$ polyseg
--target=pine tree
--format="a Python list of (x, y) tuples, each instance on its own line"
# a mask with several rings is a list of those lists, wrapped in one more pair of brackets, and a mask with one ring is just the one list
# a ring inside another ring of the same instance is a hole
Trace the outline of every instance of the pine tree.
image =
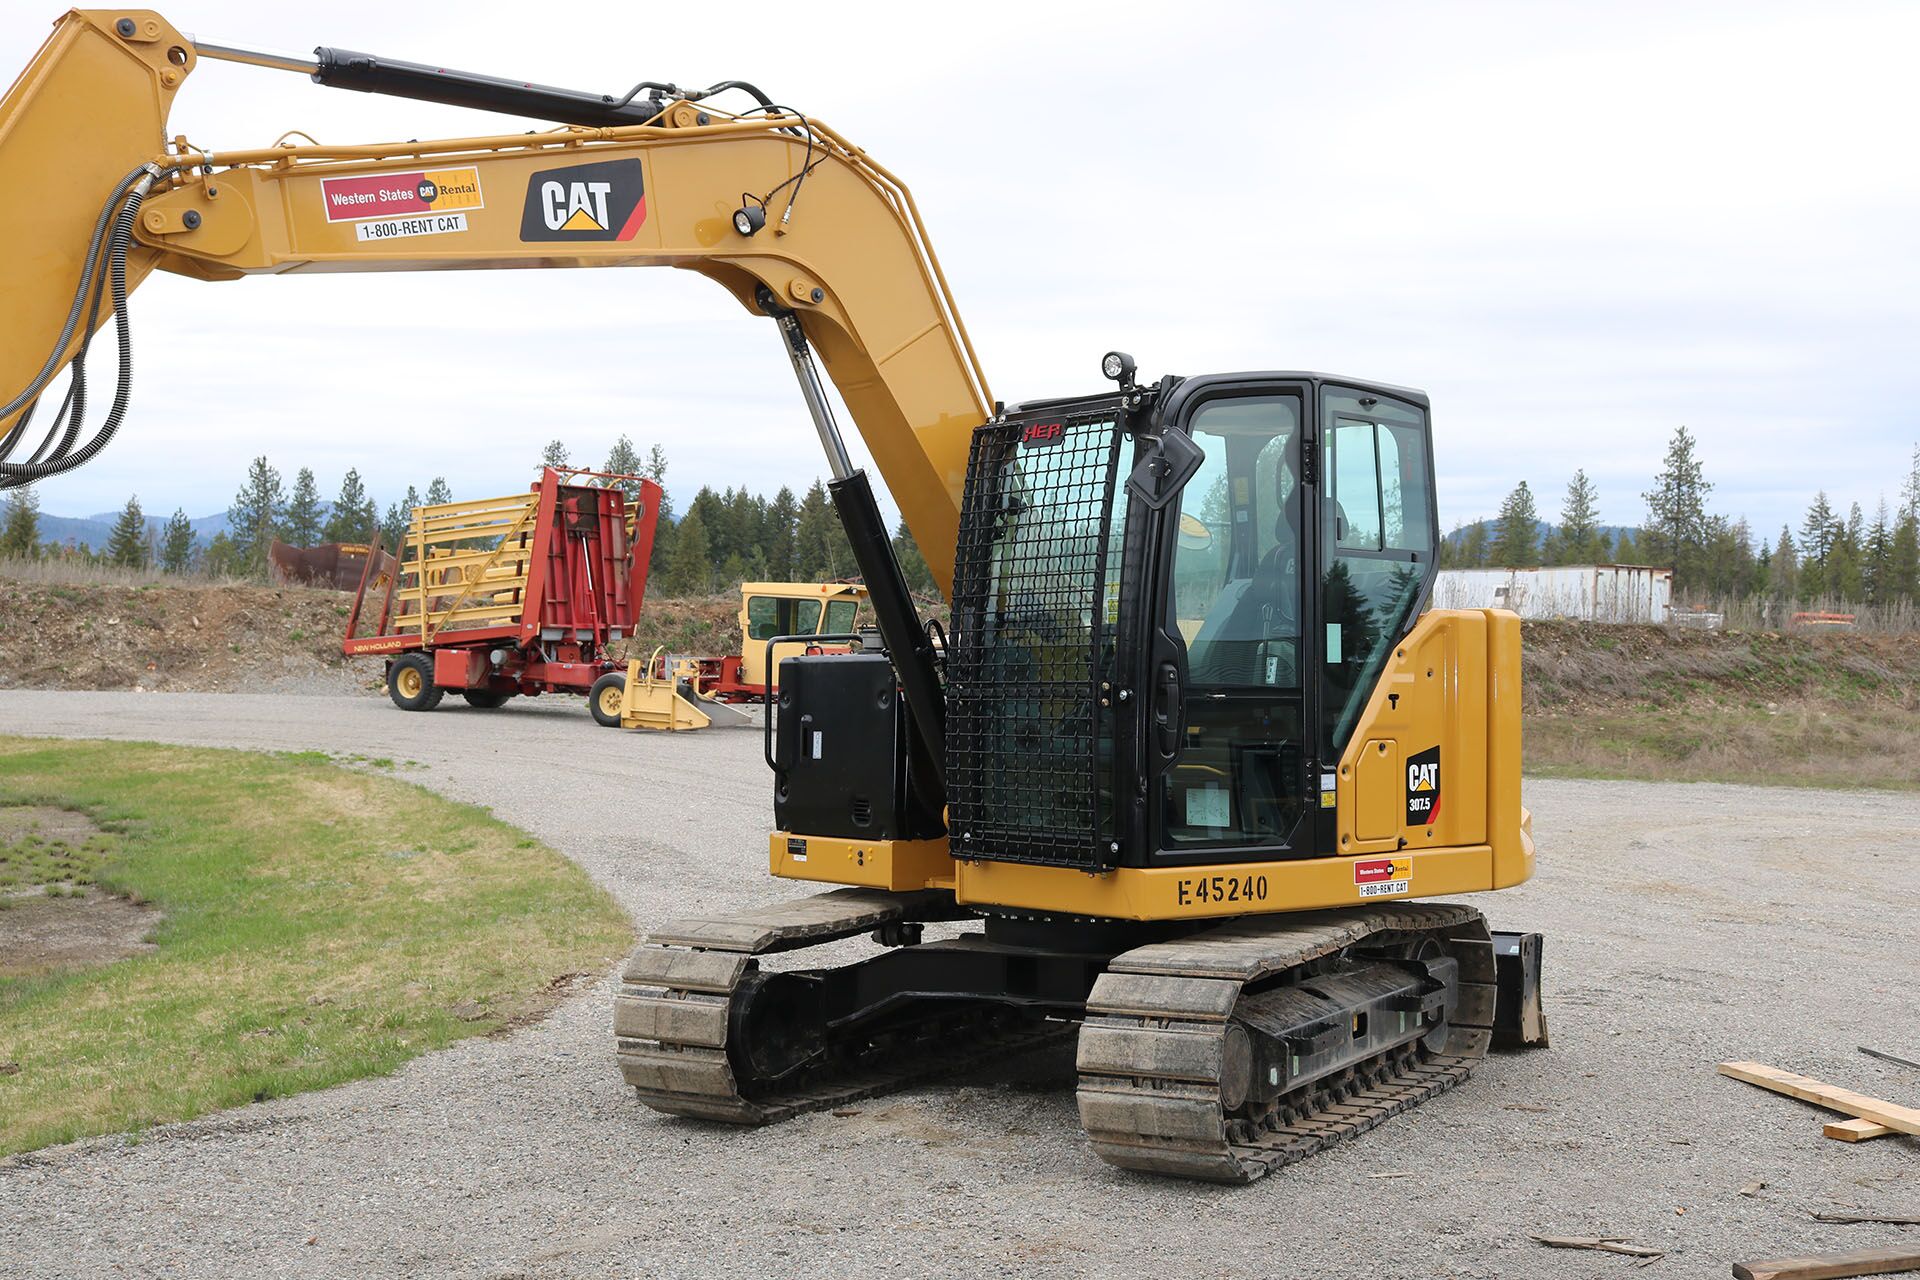
[[(614, 444), (601, 468), (605, 472), (617, 475), (645, 476), (644, 461), (628, 436), (622, 433)], [(642, 489), (637, 479), (612, 482), (630, 500), (638, 496)]]
[(281, 476), (261, 455), (251, 463), (244, 483), (228, 512), (230, 535), (234, 550), (234, 574), (264, 579), (268, 547), (283, 526), (286, 508)]
[(1825, 581), (1826, 592), (1843, 604), (1861, 599), (1863, 592), (1862, 553), (1859, 530), (1862, 523), (1858, 504), (1853, 504), (1848, 521), (1843, 524), (1837, 523), (1826, 566)]
[(1459, 564), (1465, 568), (1480, 568), (1486, 566), (1488, 558), (1488, 531), (1486, 521), (1480, 520), (1468, 527), (1462, 540), (1459, 555)]
[(1863, 586), (1865, 599), (1872, 603), (1884, 604), (1892, 597), (1891, 570), (1893, 535), (1887, 503), (1883, 495), (1879, 502), (1874, 523), (1867, 534), (1863, 554)]
[(749, 572), (764, 572), (766, 529), (768, 514), (768, 505), (765, 499), (751, 494), (743, 486), (730, 494), (728, 506), (729, 531), (733, 541), (729, 551), (741, 556)]
[(849, 576), (854, 572), (851, 548), (823, 484), (816, 480), (802, 501), (796, 518), (796, 575), (799, 580), (829, 580)]
[(737, 548), (732, 537), (726, 502), (708, 486), (703, 486), (696, 494), (688, 507), (688, 520), (697, 515), (700, 519), (700, 528), (706, 547), (710, 567), (715, 567)]
[(1605, 554), (1598, 528), (1597, 490), (1581, 468), (1569, 484), (1562, 508), (1560, 525), (1553, 538), (1558, 555), (1549, 562), (1561, 564), (1591, 564), (1600, 562)]
[(1684, 425), (1677, 428), (1666, 453), (1662, 471), (1655, 477), (1654, 488), (1643, 495), (1650, 517), (1640, 536), (1640, 555), (1673, 568), (1675, 586), (1700, 587), (1709, 530), (1705, 501), (1713, 486), (1704, 479), (1702, 467), (1695, 454), (1695, 441)]
[(357, 469), (350, 468), (345, 475), (321, 535), (322, 541), (338, 543), (363, 543), (370, 539), (377, 523), (375, 505), (367, 494)]
[(1818, 600), (1831, 590), (1828, 566), (1836, 537), (1841, 530), (1823, 489), (1810, 506), (1803, 520), (1799, 544), (1800, 560), (1799, 587), (1801, 598), (1810, 601)]
[(1790, 602), (1798, 596), (1798, 557), (1789, 526), (1783, 525), (1779, 538), (1773, 550), (1769, 566), (1768, 589), (1779, 599)]
[(1695, 585), (1704, 587), (1710, 595), (1743, 597), (1752, 584), (1755, 558), (1749, 526), (1743, 516), (1732, 522), (1720, 516), (1708, 516), (1701, 568)]
[(656, 444), (649, 448), (648, 459), (642, 474), (662, 487), (662, 492), (656, 536), (650, 569), (655, 572), (663, 572), (671, 556), (677, 534), (676, 511), (670, 491), (666, 488), (665, 479), (668, 463), (662, 447)]
[(1630, 529), (1621, 529), (1616, 536), (1611, 554), (1611, 562), (1615, 564), (1634, 564), (1639, 562), (1639, 551)]
[(925, 558), (920, 551), (904, 519), (898, 525), (892, 539), (894, 552), (909, 590), (919, 595), (935, 599), (940, 599), (940, 592)]
[(233, 539), (225, 532), (220, 532), (211, 539), (205, 553), (204, 568), (208, 576), (216, 578), (238, 576), (242, 571)]
[(1899, 512), (1902, 517), (1920, 518), (1920, 444), (1915, 444), (1912, 461), (1909, 474), (1903, 484)]
[(1536, 566), (1539, 562), (1537, 547), (1537, 509), (1527, 482), (1522, 480), (1504, 501), (1497, 517), (1491, 559), (1496, 566), (1509, 569)]
[(146, 521), (135, 494), (128, 501), (112, 529), (105, 553), (105, 560), (115, 566), (138, 569), (147, 567), (150, 552)]
[(8, 497), (4, 525), (0, 525), (0, 556), (18, 559), (30, 559), (39, 555), (39, 502), (37, 493), (30, 485), (12, 489)]
[(767, 510), (764, 543), (767, 571), (772, 581), (792, 581), (797, 571), (795, 564), (795, 541), (798, 505), (790, 488), (782, 485)]
[(422, 504), (416, 488), (410, 484), (403, 500), (389, 505), (380, 531), (384, 545), (404, 559), (404, 546), (411, 523), (413, 509)]
[(161, 568), (170, 573), (184, 573), (191, 563), (194, 538), (192, 526), (183, 509), (178, 508), (165, 524), (161, 537), (160, 552)]
[(1763, 597), (1768, 595), (1772, 577), (1772, 567), (1773, 549), (1762, 543), (1754, 560), (1747, 582), (1740, 594), (1749, 597)]
[(1909, 512), (1903, 515), (1895, 528), (1891, 542), (1888, 576), (1890, 600), (1911, 603), (1920, 603), (1920, 513)]
[(313, 473), (310, 468), (303, 467), (297, 472), (296, 481), (286, 508), (282, 536), (285, 541), (296, 546), (305, 547), (314, 545), (321, 541), (322, 507)]
[(449, 485), (445, 478), (441, 476), (435, 476), (430, 485), (424, 500), (424, 505), (433, 506), (442, 505), (453, 502), (453, 495)]
[(546, 467), (566, 467), (570, 465), (569, 450), (562, 440), (554, 439), (547, 444), (541, 453), (541, 464)]
[(695, 507), (678, 523), (672, 560), (668, 567), (665, 585), (672, 594), (682, 596), (706, 595), (712, 590), (714, 569), (700, 508)]

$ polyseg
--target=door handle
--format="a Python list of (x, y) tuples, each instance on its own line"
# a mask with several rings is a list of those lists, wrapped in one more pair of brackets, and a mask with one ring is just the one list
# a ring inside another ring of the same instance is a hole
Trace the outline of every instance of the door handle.
[(1153, 715), (1156, 746), (1163, 760), (1172, 760), (1180, 750), (1184, 716), (1183, 692), (1178, 666), (1171, 662), (1162, 662), (1155, 680)]

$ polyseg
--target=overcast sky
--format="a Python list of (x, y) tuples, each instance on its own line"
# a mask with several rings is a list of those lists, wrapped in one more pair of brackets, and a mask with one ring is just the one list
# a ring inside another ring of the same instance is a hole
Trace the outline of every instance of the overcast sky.
[[(1009, 400), (1096, 389), (1099, 354), (1127, 348), (1147, 374), (1309, 367), (1419, 386), (1433, 396), (1443, 524), (1490, 514), (1516, 480), (1529, 480), (1550, 519), (1575, 466), (1596, 478), (1605, 521), (1632, 524), (1674, 427), (1697, 434), (1716, 510), (1745, 515), (1770, 538), (1823, 486), (1840, 504), (1894, 499), (1920, 433), (1920, 144), (1920, 5), (1161, 4), (753, 5), (270, 3), (182, 0), (162, 12), (208, 41), (303, 52), (320, 43), (589, 90), (621, 92), (636, 79), (749, 79), (862, 144), (913, 187), (997, 396)], [(150, 512), (221, 510), (260, 451), (288, 475), (309, 464), (329, 497), (347, 466), (358, 466), (382, 504), (442, 473), (461, 497), (518, 489), (550, 437), (597, 464), (619, 432), (665, 448), (681, 505), (700, 484), (801, 488), (825, 468), (773, 330), (703, 279), (674, 271), (555, 271), (292, 277), (210, 285), (157, 274), (132, 300), (138, 378), (128, 425), (99, 461), (40, 487), (45, 510), (74, 515), (116, 508), (135, 490)], [(215, 150), (266, 144), (296, 127), (329, 144), (479, 132), (505, 118), (324, 89), (297, 76), (206, 61), (181, 93), (169, 128)], [(0, 15), (0, 62), (24, 64), (60, 6), (11, 0)]]

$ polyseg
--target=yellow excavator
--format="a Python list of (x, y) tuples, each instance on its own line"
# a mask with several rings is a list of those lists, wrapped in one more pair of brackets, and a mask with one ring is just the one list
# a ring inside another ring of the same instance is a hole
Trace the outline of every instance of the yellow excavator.
[[(833, 471), (832, 494), (869, 591), (878, 637), (855, 652), (786, 657), (766, 732), (776, 824), (768, 852), (772, 874), (832, 888), (744, 914), (687, 918), (653, 928), (627, 967), (614, 1024), (618, 1067), (646, 1105), (674, 1114), (759, 1124), (1075, 1036), (1080, 1118), (1096, 1153), (1119, 1166), (1204, 1179), (1245, 1182), (1358, 1133), (1465, 1078), (1493, 1042), (1542, 1043), (1538, 934), (1492, 933), (1479, 909), (1437, 899), (1521, 884), (1536, 858), (1520, 787), (1519, 620), (1505, 611), (1428, 610), (1438, 543), (1428, 399), (1419, 392), (1362, 379), (1279, 371), (1140, 378), (1126, 353), (1103, 357), (1104, 391), (1003, 404), (993, 399), (911, 195), (879, 162), (821, 122), (738, 81), (696, 90), (645, 80), (620, 96), (566, 90), (327, 48), (296, 58), (188, 39), (153, 11), (71, 11), (0, 103), (0, 241), (10, 254), (0, 347), (0, 485), (27, 484), (80, 466), (109, 444), (132, 398), (128, 294), (155, 268), (214, 282), (295, 272), (672, 265), (705, 275), (773, 324)], [(295, 72), (327, 86), (497, 111), (550, 122), (545, 131), (368, 144), (212, 148), (165, 133), (169, 104), (206, 59)], [(849, 462), (817, 353), (952, 608), (946, 631), (917, 617), (866, 475)], [(119, 369), (104, 419), (87, 429), (89, 345), (111, 324)], [(851, 961), (812, 964), (808, 950), (866, 936), (872, 949)], [(63, 367), (68, 388), (43, 428), (34, 410)]]

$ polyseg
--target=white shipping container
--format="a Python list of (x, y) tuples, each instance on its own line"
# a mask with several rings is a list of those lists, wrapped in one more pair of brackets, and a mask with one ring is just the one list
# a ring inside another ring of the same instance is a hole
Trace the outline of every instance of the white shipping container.
[(1565, 619), (1619, 623), (1666, 623), (1670, 615), (1672, 569), (1630, 565), (1588, 565), (1522, 569), (1448, 569), (1438, 573), (1431, 606), (1438, 608), (1506, 608), (1527, 619)]

